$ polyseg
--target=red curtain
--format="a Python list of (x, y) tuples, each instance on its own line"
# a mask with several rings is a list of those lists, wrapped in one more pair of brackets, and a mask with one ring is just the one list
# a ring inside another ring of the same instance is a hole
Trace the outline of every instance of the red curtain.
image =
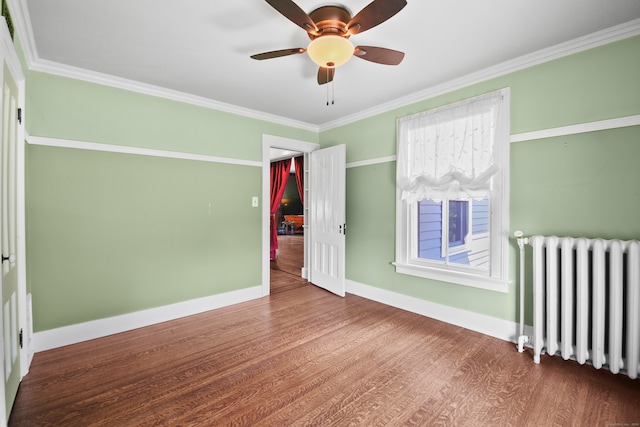
[(301, 202), (304, 206), (304, 156), (300, 156), (295, 158), (294, 157), (295, 170), (295, 174), (297, 187)]
[(284, 160), (270, 163), (270, 232), (271, 236), (270, 243), (270, 259), (273, 260), (276, 258), (276, 251), (278, 247), (277, 234), (277, 227), (275, 215), (277, 212), (281, 202), (290, 173), (291, 163), (291, 158)]

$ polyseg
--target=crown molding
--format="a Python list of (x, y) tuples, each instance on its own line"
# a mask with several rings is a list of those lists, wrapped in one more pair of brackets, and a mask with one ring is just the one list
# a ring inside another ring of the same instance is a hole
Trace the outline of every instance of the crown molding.
[(6, 21), (5, 17), (0, 16), (0, 42), (1, 48), (0, 56), (6, 63), (13, 77), (17, 81), (24, 81), (25, 77), (19, 60), (12, 44), (12, 41)]
[(596, 47), (604, 45), (635, 36), (640, 34), (640, 18), (563, 43), (540, 50), (458, 78), (394, 100), (343, 118), (338, 120), (326, 123), (320, 126), (320, 132), (351, 123), (431, 98), (457, 90), (494, 78), (567, 56)]
[(162, 87), (100, 73), (43, 59), (39, 59), (28, 66), (31, 70), (88, 82), (153, 96), (238, 115), (315, 132), (319, 132), (319, 126), (287, 118), (218, 101)]
[(12, 16), (14, 27), (20, 41), (27, 65), (30, 68), (33, 63), (38, 60), (37, 52), (30, 16), (26, 4), (26, 0), (4, 0), (6, 1)]
[(17, 33), (21, 42), (27, 65), (30, 70), (46, 73), (116, 88), (140, 93), (220, 111), (310, 131), (319, 133), (319, 126), (317, 125), (295, 120), (210, 99), (145, 83), (96, 72), (51, 61), (40, 58), (38, 54), (26, 0), (7, 0), (12, 14)]
[(423, 90), (333, 121), (318, 125), (299, 121), (255, 110), (245, 108), (173, 90), (83, 69), (41, 59), (38, 55), (28, 10), (25, 0), (7, 0), (13, 15), (15, 26), (21, 41), (29, 69), (150, 95), (261, 120), (314, 132), (320, 132), (348, 124), (453, 91), (494, 78), (593, 48), (635, 36), (640, 34), (640, 18), (563, 43), (540, 50)]

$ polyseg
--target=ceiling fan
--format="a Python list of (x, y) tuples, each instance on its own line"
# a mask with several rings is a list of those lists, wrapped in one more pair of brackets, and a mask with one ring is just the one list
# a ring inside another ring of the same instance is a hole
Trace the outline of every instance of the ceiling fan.
[(403, 0), (374, 0), (353, 17), (345, 7), (337, 5), (323, 6), (318, 8), (307, 14), (297, 4), (290, 0), (265, 0), (277, 11), (307, 32), (311, 41), (307, 48), (296, 48), (284, 49), (252, 55), (253, 59), (262, 60), (298, 54), (307, 52), (313, 61), (319, 65), (317, 79), (319, 86), (330, 82), (334, 79), (335, 68), (345, 63), (353, 56), (373, 62), (388, 65), (397, 65), (404, 59), (404, 53), (396, 50), (373, 46), (354, 46), (348, 39), (353, 35), (358, 34), (374, 27), (384, 22), (396, 14), (406, 6), (407, 2)]

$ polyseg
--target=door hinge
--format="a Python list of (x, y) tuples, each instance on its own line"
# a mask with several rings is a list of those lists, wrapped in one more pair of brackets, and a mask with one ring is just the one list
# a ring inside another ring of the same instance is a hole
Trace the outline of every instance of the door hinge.
[(23, 347), (23, 329), (21, 328), (19, 332), (19, 345), (22, 350)]
[(21, 123), (22, 125), (22, 108), (18, 108), (17, 111), (17, 119), (20, 125)]

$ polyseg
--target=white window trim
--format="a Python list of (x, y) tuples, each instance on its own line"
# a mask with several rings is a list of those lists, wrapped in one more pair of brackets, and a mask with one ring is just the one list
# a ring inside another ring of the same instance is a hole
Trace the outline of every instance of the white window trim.
[(412, 217), (409, 207), (414, 205), (401, 200), (401, 189), (396, 190), (396, 260), (393, 264), (397, 273), (404, 274), (499, 292), (507, 293), (510, 284), (509, 275), (509, 188), (510, 102), (510, 88), (505, 88), (500, 90), (503, 100), (504, 119), (495, 132), (500, 135), (501, 144), (494, 153), (494, 162), (499, 166), (500, 170), (492, 179), (491, 202), (491, 223), (490, 232), (491, 244), (490, 248), (491, 264), (488, 274), (477, 270), (470, 271), (450, 266), (438, 266), (433, 263), (418, 262), (412, 258), (412, 241), (410, 233), (416, 227), (411, 225)]
[[(442, 215), (441, 226), (441, 257), (447, 259), (451, 251), (449, 247), (449, 206), (448, 199), (441, 201), (441, 211)], [(418, 245), (416, 241), (416, 245), (412, 245), (412, 254), (416, 254)], [(417, 227), (413, 219), (412, 221), (412, 227)], [(415, 234), (413, 237), (416, 238)]]

